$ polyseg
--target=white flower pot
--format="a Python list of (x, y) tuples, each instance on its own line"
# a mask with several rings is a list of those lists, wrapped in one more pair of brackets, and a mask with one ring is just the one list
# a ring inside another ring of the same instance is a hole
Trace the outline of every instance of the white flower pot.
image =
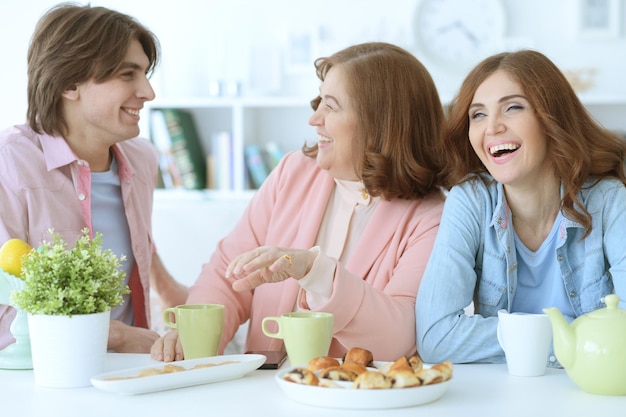
[(91, 386), (90, 378), (102, 372), (107, 349), (110, 315), (110, 310), (102, 313), (69, 316), (39, 315), (28, 315), (28, 321), (30, 333), (33, 368), (35, 383), (41, 386), (59, 388), (70, 388)]

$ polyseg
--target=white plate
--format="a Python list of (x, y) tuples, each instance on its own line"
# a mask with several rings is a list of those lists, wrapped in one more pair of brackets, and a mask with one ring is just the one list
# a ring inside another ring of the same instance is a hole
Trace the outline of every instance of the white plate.
[[(172, 362), (170, 364), (181, 366), (188, 369), (184, 371), (168, 373), (149, 376), (137, 377), (141, 371), (152, 369), (161, 369), (169, 363), (162, 363), (101, 374), (91, 378), (92, 385), (102, 390), (123, 394), (139, 394), (179, 388), (227, 380), (239, 378), (261, 366), (267, 358), (263, 355), (253, 354), (242, 354), (238, 355), (227, 355)], [(216, 366), (192, 369), (197, 364), (220, 364), (228, 361), (235, 362)], [(113, 378), (129, 378), (127, 379), (111, 379)]]
[[(314, 386), (309, 386), (284, 380), (284, 376), (294, 368), (289, 368), (278, 372), (275, 377), (279, 385), (288, 397), (295, 401), (310, 405), (329, 408), (354, 409), (384, 409), (408, 407), (420, 405), (432, 402), (440, 398), (448, 388), (451, 380), (437, 384), (408, 388), (384, 389), (354, 389), (350, 387), (352, 383), (337, 382), (344, 388), (333, 388)], [(376, 363), (377, 367), (383, 363)]]

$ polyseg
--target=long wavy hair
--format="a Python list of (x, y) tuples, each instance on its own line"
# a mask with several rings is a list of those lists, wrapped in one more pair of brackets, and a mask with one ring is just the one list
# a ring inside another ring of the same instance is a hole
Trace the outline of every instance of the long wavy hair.
[(474, 151), (468, 138), (469, 124), (468, 111), (476, 91), (483, 81), (498, 70), (504, 71), (521, 86), (545, 133), (548, 143), (548, 150), (554, 169), (554, 174), (562, 183), (565, 191), (560, 204), (565, 215), (583, 225), (587, 235), (591, 229), (591, 216), (578, 198), (578, 194), (587, 179), (617, 178), (626, 185), (624, 166), (626, 155), (626, 141), (617, 134), (602, 127), (588, 112), (563, 74), (550, 59), (537, 51), (523, 50), (515, 52), (505, 52), (487, 58), (480, 63), (467, 75), (457, 95), (450, 105), (448, 115), (448, 131), (442, 142), (441, 151), (445, 156), (444, 179), (447, 188), (466, 180), (469, 174), (488, 171)]
[[(353, 160), (356, 172), (371, 196), (380, 196), (385, 199), (419, 199), (437, 190), (441, 184), (438, 143), (441, 139), (445, 125), (445, 114), (434, 82), (426, 68), (412, 54), (401, 48), (387, 43), (373, 42), (351, 46), (330, 56), (317, 59), (314, 64), (318, 78), (323, 81), (331, 67), (340, 65), (346, 76), (346, 91), (351, 100), (356, 113), (357, 126), (353, 144)], [(315, 158), (318, 150), (317, 143), (309, 147), (306, 143), (302, 149), (305, 155)], [(321, 100), (319, 96), (311, 101), (312, 109), (316, 110)]]
[(76, 84), (93, 79), (97, 83), (106, 81), (118, 71), (132, 41), (138, 39), (149, 60), (148, 74), (152, 72), (158, 63), (160, 52), (158, 40), (154, 34), (130, 16), (102, 7), (84, 6), (72, 3), (62, 3), (47, 11), (38, 22), (31, 40), (28, 52), (28, 85), (27, 89), (28, 99), (27, 119), (31, 128), (39, 133), (45, 132), (52, 135), (62, 135), (66, 133), (67, 124), (63, 116), (63, 107), (62, 93)]

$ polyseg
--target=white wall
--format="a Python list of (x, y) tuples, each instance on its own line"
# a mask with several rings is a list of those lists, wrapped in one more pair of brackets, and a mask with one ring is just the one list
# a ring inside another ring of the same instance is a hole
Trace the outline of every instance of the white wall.
[[(420, 0), (263, 0), (179, 0), (175, 2), (159, 0), (92, 0), (91, 5), (104, 5), (135, 16), (154, 31), (161, 40), (163, 51), (163, 62), (152, 81), (159, 97), (203, 96), (208, 94), (211, 80), (241, 80), (243, 91), (253, 94), (272, 94), (312, 96), (317, 89), (317, 81), (310, 65), (287, 72), (282, 64), (289, 36), (309, 31), (320, 35), (313, 56), (325, 55), (352, 43), (373, 40), (390, 41), (414, 51), (432, 72), (444, 99), (449, 98), (457, 88), (467, 68), (440, 68), (416, 51), (411, 26), (414, 11)], [(501, 48), (533, 47), (547, 54), (564, 69), (596, 68), (596, 85), (588, 94), (619, 99), (626, 97), (626, 40), (624, 34), (626, 8), (621, 0), (622, 29), (619, 38), (602, 41), (580, 41), (576, 35), (576, 0), (503, 0), (507, 9), (509, 27)], [(34, 25), (44, 10), (58, 2), (54, 0), (1, 0), (0, 5), (0, 56), (2, 60), (0, 83), (0, 127), (20, 122), (26, 117), (26, 51)]]

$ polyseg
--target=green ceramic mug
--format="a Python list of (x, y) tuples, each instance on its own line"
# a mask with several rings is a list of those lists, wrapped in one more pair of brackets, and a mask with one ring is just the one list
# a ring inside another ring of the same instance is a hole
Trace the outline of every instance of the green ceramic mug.
[[(165, 309), (163, 317), (165, 325), (178, 330), (179, 336), (182, 346), (184, 354), (184, 359), (192, 359), (217, 355), (218, 350), (223, 328), (224, 318), (224, 306), (217, 304), (188, 304)], [(171, 322), (171, 316), (175, 318)]]
[[(267, 317), (262, 320), (262, 329), (265, 335), (275, 338), (283, 339), (291, 366), (306, 366), (311, 359), (321, 356), (327, 356), (328, 354), (333, 334), (334, 317), (332, 313), (320, 312), (293, 312), (283, 314), (279, 317)], [(275, 322), (278, 327), (276, 333), (269, 330), (267, 326), (270, 322)]]

